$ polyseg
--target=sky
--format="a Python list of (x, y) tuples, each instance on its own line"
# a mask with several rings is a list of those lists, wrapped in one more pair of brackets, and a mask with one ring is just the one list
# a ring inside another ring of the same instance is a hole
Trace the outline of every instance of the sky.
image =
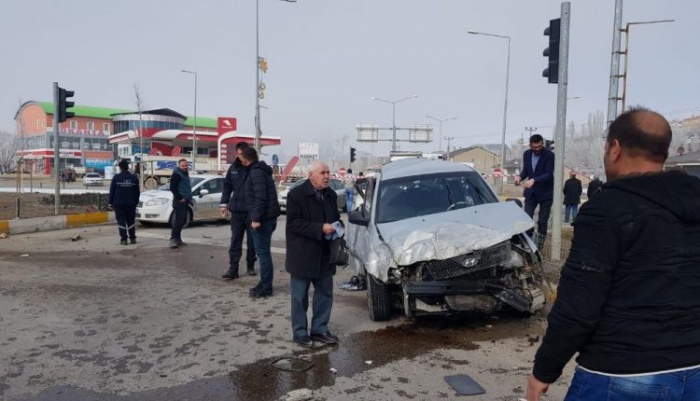
[[(391, 127), (392, 105), (371, 98), (394, 100), (419, 95), (396, 105), (396, 123), (400, 128), (415, 124), (435, 124), (433, 144), (399, 143), (399, 149), (428, 151), (447, 148), (447, 140), (438, 141), (438, 124), (425, 117), (458, 118), (444, 123), (442, 136), (452, 136), (451, 147), (501, 142), (506, 78), (507, 40), (466, 33), (472, 30), (511, 37), (507, 131), (508, 143), (527, 135), (526, 127), (539, 127), (537, 132), (551, 138), (556, 115), (556, 87), (540, 76), (547, 63), (541, 52), (549, 43), (543, 32), (550, 19), (559, 17), (561, 1), (544, 0), (298, 0), (295, 4), (277, 0), (260, 0), (260, 55), (268, 60), (261, 123), (264, 134), (282, 137), (283, 146), (265, 151), (280, 154), (282, 163), (296, 153), (298, 142), (320, 142), (322, 147), (349, 148), (381, 155), (389, 154), (390, 142), (356, 142), (356, 123)], [(138, 84), (147, 109), (170, 108), (186, 115), (194, 115), (194, 76), (179, 72), (183, 69), (198, 71), (197, 115), (238, 117), (239, 132), (253, 134), (255, 105), (255, 0), (130, 0), (108, 1), (84, 0), (3, 0), (0, 13), (0, 50), (3, 60), (0, 76), (0, 130), (15, 132), (14, 116), (20, 103), (30, 100), (52, 100), (52, 82), (74, 91), (76, 104), (134, 110), (134, 83)], [(623, 22), (675, 19), (673, 23), (632, 26), (630, 38), (628, 105), (645, 105), (676, 119), (700, 113), (700, 79), (696, 79), (700, 56), (696, 42), (700, 28), (700, 2), (692, 0), (626, 0)], [(571, 34), (568, 97), (568, 122), (585, 123), (590, 112), (607, 110), (614, 9), (614, 0), (572, 0), (571, 5)], [(380, 138), (390, 139), (390, 131), (381, 131)], [(399, 131), (398, 139), (407, 138), (407, 133)]]

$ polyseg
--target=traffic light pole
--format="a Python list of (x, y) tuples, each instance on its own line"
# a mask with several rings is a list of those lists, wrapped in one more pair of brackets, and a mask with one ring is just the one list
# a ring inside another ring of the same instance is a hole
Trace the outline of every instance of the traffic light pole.
[(562, 210), (561, 209), (563, 202), (563, 186), (566, 122), (567, 106), (568, 72), (569, 38), (570, 16), (570, 2), (563, 2), (561, 5), (561, 19), (559, 51), (558, 89), (557, 100), (557, 115), (555, 137), (556, 151), (554, 175), (554, 189), (552, 210), (553, 221), (551, 261), (559, 261), (561, 257)]
[(54, 81), (53, 86), (53, 104), (54, 102), (53, 125), (54, 153), (55, 198), (55, 215), (59, 215), (60, 201), (60, 184), (59, 151), (59, 108), (59, 90), (58, 83)]

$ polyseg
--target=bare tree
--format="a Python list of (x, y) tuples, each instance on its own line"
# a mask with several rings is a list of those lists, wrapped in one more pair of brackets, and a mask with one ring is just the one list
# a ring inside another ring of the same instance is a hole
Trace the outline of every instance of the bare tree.
[(5, 131), (0, 131), (0, 174), (7, 174), (14, 170), (16, 163), (16, 152), (18, 149), (19, 141), (16, 135), (10, 133)]

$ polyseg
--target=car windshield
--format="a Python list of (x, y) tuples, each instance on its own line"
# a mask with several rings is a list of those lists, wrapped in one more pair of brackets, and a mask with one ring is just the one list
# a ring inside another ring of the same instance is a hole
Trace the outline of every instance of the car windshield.
[(93, 178), (99, 178), (100, 176), (99, 174), (95, 173), (88, 173), (87, 172), (86, 177)]
[[(202, 179), (204, 178), (193, 177), (195, 178), (190, 178), (191, 184), (191, 185), (193, 188), (199, 183), (204, 180)], [(170, 182), (159, 187), (158, 186), (158, 190), (163, 191), (170, 191)]]
[(487, 203), (494, 203), (498, 201), (481, 177), (476, 172), (458, 172), (460, 173), (437, 174), (422, 176), (391, 179), (381, 183), (377, 209), (377, 223), (385, 223), (402, 220), (408, 218), (427, 215), (465, 208)]

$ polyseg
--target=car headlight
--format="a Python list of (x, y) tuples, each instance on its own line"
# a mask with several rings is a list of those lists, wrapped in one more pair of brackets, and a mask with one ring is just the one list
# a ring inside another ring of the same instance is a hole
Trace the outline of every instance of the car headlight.
[(154, 206), (167, 204), (170, 200), (166, 198), (154, 198), (144, 203), (144, 206)]

